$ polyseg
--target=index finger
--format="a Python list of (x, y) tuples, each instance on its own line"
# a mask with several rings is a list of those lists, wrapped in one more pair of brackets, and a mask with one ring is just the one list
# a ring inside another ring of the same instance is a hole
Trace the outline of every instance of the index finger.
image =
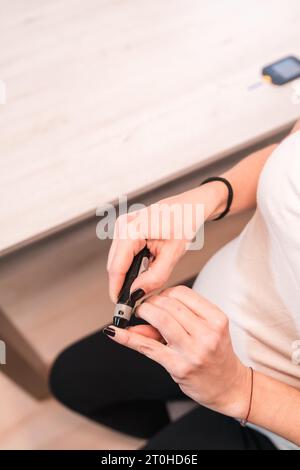
[(147, 356), (149, 358), (160, 364), (169, 371), (171, 370), (174, 364), (173, 351), (165, 345), (161, 343), (161, 342), (130, 330), (122, 329), (113, 326), (109, 328), (114, 331), (114, 336), (110, 336), (110, 339), (114, 340), (120, 344), (136, 351)]
[(109, 290), (110, 296), (113, 302), (117, 303), (118, 296), (123, 285), (127, 271), (128, 271), (132, 263), (134, 257), (145, 245), (145, 240), (133, 240), (129, 239), (127, 240), (114, 240), (114, 244), (111, 248), (113, 251), (110, 261), (108, 269), (109, 283)]

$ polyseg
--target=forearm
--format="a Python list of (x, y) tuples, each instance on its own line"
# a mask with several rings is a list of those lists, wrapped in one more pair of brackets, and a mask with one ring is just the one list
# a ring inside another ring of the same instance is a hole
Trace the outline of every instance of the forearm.
[[(221, 175), (229, 181), (233, 189), (234, 196), (230, 211), (230, 215), (248, 209), (256, 207), (256, 195), (259, 177), (262, 170), (267, 160), (278, 145), (274, 144), (258, 151), (252, 154)], [(223, 182), (215, 181), (199, 187), (183, 195), (183, 199), (195, 203), (203, 202), (205, 209), (205, 219), (210, 220), (215, 218), (224, 211), (227, 203), (228, 195), (228, 190)]]
[[(251, 154), (233, 167), (221, 175), (229, 181), (233, 189), (234, 196), (230, 211), (231, 215), (248, 209), (255, 208), (256, 204), (257, 188), (260, 175), (266, 162), (278, 145), (279, 144), (273, 144)], [(165, 199), (159, 202), (170, 203), (189, 203), (196, 205), (200, 203), (204, 205), (205, 213), (205, 220), (210, 220), (215, 218), (225, 210), (228, 198), (228, 190), (224, 183), (219, 181), (215, 181), (202, 186), (197, 187), (184, 193), (179, 194), (173, 197)], [(294, 127), (290, 133), (300, 130), (300, 119)]]
[[(225, 178), (231, 183), (234, 193), (233, 201), (230, 212), (232, 214), (248, 209), (256, 207), (256, 197), (259, 178), (262, 170), (266, 162), (278, 145), (279, 144), (273, 144), (258, 151), (248, 156), (222, 175)], [(226, 188), (222, 187), (222, 183), (215, 182), (215, 188), (216, 198), (218, 198), (218, 213), (222, 212), (226, 206), (228, 193)], [(290, 133), (290, 135), (300, 130), (300, 119), (295, 124)]]
[(300, 446), (300, 391), (294, 388), (273, 379), (262, 374), (255, 372), (254, 377), (253, 400), (249, 421), (254, 424), (271, 431)]
[(259, 178), (263, 168), (266, 162), (277, 146), (277, 144), (273, 144), (254, 153), (242, 160), (232, 168), (224, 173), (222, 176), (228, 180), (232, 186), (234, 194), (233, 202), (232, 204), (230, 213), (233, 214), (248, 209), (254, 208), (256, 205), (256, 197)]

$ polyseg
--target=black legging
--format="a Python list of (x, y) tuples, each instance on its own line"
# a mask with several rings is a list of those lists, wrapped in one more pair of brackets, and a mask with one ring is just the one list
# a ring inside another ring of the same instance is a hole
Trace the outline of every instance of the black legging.
[(113, 429), (142, 438), (149, 439), (145, 448), (154, 450), (210, 450), (228, 449), (241, 450), (270, 450), (275, 448), (265, 436), (249, 428), (242, 428), (237, 421), (199, 406), (175, 422), (170, 422), (166, 406), (167, 401), (172, 400), (187, 399), (178, 386), (161, 366), (134, 351), (119, 345), (108, 338), (100, 331), (76, 343), (64, 351), (55, 362), (51, 372), (50, 381), (51, 389), (56, 398), (71, 409)]

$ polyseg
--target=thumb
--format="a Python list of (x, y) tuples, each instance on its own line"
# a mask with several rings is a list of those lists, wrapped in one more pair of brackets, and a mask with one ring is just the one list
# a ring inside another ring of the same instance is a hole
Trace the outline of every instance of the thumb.
[(150, 265), (149, 269), (138, 276), (133, 283), (131, 287), (131, 293), (138, 289), (142, 289), (147, 294), (151, 293), (151, 292), (164, 286), (173, 271), (174, 267), (180, 256), (178, 256), (178, 245), (170, 243), (165, 245), (164, 246), (157, 255), (154, 261)]
[(130, 327), (127, 329), (136, 333), (140, 334), (149, 338), (151, 338), (158, 341), (163, 341), (163, 339), (160, 333), (157, 329), (150, 325), (138, 325)]

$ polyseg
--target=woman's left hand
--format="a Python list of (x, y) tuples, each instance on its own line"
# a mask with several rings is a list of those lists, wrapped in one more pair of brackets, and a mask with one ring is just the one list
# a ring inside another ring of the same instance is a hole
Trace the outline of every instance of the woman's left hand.
[(229, 332), (228, 318), (219, 308), (190, 289), (183, 286), (179, 286), (165, 290), (159, 295), (151, 297), (139, 306), (136, 314), (150, 324), (132, 327), (126, 330), (112, 327), (115, 331), (115, 336), (111, 338), (121, 344), (137, 351), (162, 365), (169, 373), (185, 394), (197, 402), (220, 413), (236, 418), (245, 418), (248, 410), (251, 385), (251, 377), (248, 369), (240, 361), (234, 353)]

